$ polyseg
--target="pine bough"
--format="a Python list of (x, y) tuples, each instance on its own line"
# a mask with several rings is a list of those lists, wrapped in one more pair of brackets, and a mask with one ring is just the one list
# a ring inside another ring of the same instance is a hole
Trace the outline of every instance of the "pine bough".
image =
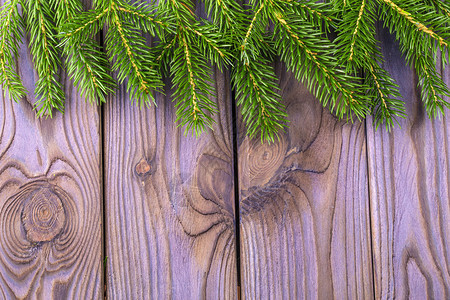
[[(251, 0), (243, 6), (234, 0), (203, 0), (208, 19), (200, 18), (195, 12), (195, 4), (187, 0), (162, 0), (157, 3), (133, 2), (126, 0), (95, 0), (92, 9), (85, 11), (79, 0), (9, 0), (0, 9), (0, 80), (4, 93), (17, 102), (27, 93), (15, 68), (19, 45), (25, 33), (31, 37), (29, 46), (39, 78), (34, 91), (38, 100), (35, 104), (38, 116), (51, 116), (54, 109), (63, 112), (65, 97), (59, 76), (61, 67), (65, 70), (83, 96), (91, 102), (99, 104), (106, 101), (106, 96), (116, 90), (117, 84), (125, 82), (131, 100), (142, 106), (154, 103), (154, 93), (164, 91), (163, 76), (170, 77), (175, 90), (174, 95), (178, 124), (198, 135), (213, 124), (216, 107), (211, 79), (212, 67), (231, 70), (232, 84), (249, 136), (259, 136), (264, 140), (273, 141), (287, 125), (287, 114), (281, 98), (273, 63), (280, 59), (299, 81), (303, 82), (314, 95), (337, 116), (351, 121), (373, 115), (376, 127), (383, 123), (389, 131), (399, 119), (405, 117), (405, 108), (396, 82), (383, 67), (383, 57), (376, 38), (375, 22), (382, 22), (396, 38), (407, 62), (418, 74), (418, 87), (428, 115), (433, 118), (450, 106), (446, 100), (450, 95), (449, 89), (436, 69), (437, 64), (446, 66), (450, 40), (450, 6), (447, 1), (435, 0), (335, 0), (322, 3), (304, 0)], [(105, 37), (104, 45), (100, 45), (97, 39), (102, 29)], [(333, 40), (329, 40), (331, 30), (337, 37)]]

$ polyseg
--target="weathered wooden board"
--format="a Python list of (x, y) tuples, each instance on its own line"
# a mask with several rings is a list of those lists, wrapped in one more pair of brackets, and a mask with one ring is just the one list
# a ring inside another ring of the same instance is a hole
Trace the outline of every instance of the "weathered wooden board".
[(33, 93), (37, 75), (33, 70), (31, 57), (25, 45), (20, 51), (18, 67), (27, 89), (32, 92), (18, 104), (2, 96), (0, 100), (0, 299), (92, 299), (101, 297), (103, 288), (102, 263), (102, 217), (100, 129), (99, 114), (97, 107), (89, 105), (77, 95), (76, 90), (69, 80), (65, 80), (67, 101), (65, 114), (56, 113), (53, 119), (36, 119), (32, 106), (35, 101)]
[(228, 76), (216, 72), (214, 76), (219, 112), (214, 130), (206, 132), (199, 138), (183, 135), (184, 128), (176, 128), (174, 104), (171, 97), (157, 96), (157, 108), (140, 109), (131, 104), (123, 86), (117, 95), (107, 103), (105, 118), (105, 185), (107, 234), (107, 282), (108, 296), (112, 299), (233, 299), (237, 298), (236, 269), (233, 162), (230, 88)]
[(369, 299), (373, 298), (366, 150), (364, 124), (346, 125), (333, 117), (320, 104), (292, 75), (278, 68), (282, 76), (281, 81), (282, 95), (289, 113), (290, 127), (278, 143), (262, 145), (259, 139), (252, 141), (244, 136), (242, 127), (238, 141), (239, 185), (240, 189), (242, 290), (243, 299)]
[[(450, 121), (448, 110), (443, 120), (430, 120), (427, 116), (420, 99), (416, 75), (406, 66), (392, 37), (383, 29), (380, 35), (386, 60), (385, 66), (399, 83), (406, 105), (408, 118), (401, 121), (401, 128), (397, 127), (389, 134), (383, 129), (376, 131), (369, 122), (367, 132), (373, 244), (375, 287), (376, 298), (387, 299), (450, 299), (450, 205), (449, 180), (450, 164), (449, 143)], [(450, 83), (450, 73), (446, 70), (446, 82)]]

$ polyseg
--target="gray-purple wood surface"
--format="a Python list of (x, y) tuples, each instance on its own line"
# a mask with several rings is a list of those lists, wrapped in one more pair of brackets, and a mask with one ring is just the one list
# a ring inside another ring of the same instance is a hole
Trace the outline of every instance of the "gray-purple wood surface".
[[(383, 130), (375, 131), (373, 126), (367, 125), (368, 165), (370, 193), (371, 223), (373, 254), (375, 293), (376, 298), (385, 299), (450, 299), (450, 150), (450, 112), (440, 120), (429, 120), (419, 97), (420, 91), (416, 87), (418, 80), (414, 72), (407, 67), (392, 36), (384, 30), (380, 30), (380, 36), (386, 61), (384, 66), (394, 77), (400, 86), (400, 90), (404, 98), (408, 118), (401, 121), (401, 128), (397, 127), (389, 135)], [(447, 68), (444, 74), (445, 82), (450, 84), (450, 74)]]
[(100, 299), (104, 293), (102, 241), (103, 237), (102, 210), (103, 203), (102, 192), (101, 120), (98, 107), (90, 105), (78, 95), (72, 83), (62, 74), (62, 81), (65, 85), (66, 103), (65, 114), (56, 113), (53, 119), (36, 119), (33, 103), (37, 102), (33, 93), (37, 75), (33, 68), (30, 52), (25, 44), (20, 49), (17, 67), (25, 86), (29, 92), (18, 104), (4, 97), (3, 91), (0, 97), (0, 299)]
[(206, 132), (198, 139), (190, 135), (183, 136), (184, 128), (177, 128), (175, 122), (175, 109), (171, 97), (157, 96), (157, 108), (143, 109), (132, 105), (122, 86), (118, 94), (110, 99), (105, 109), (105, 189), (107, 280), (108, 297), (114, 299), (235, 299), (237, 295), (235, 233), (234, 185), (230, 90), (227, 77), (217, 72), (214, 77), (216, 82), (217, 102), (219, 108), (218, 121), (213, 131)]
[[(141, 109), (132, 105), (123, 85), (101, 110), (86, 103), (63, 75), (67, 97), (66, 114), (38, 121), (33, 110), (34, 97), (31, 93), (18, 104), (2, 96), (0, 100), (0, 299), (168, 299), (351, 299), (450, 299), (450, 155), (449, 146), (450, 118), (429, 121), (420, 101), (416, 75), (405, 64), (392, 37), (380, 29), (386, 67), (399, 82), (409, 117), (389, 134), (382, 128), (376, 131), (370, 121), (348, 125), (337, 120), (280, 64), (276, 67), (290, 120), (289, 129), (278, 142), (268, 145), (247, 138), (239, 116), (234, 116), (229, 75), (215, 71), (213, 75), (219, 110), (213, 132), (209, 130), (198, 139), (183, 135), (183, 128), (177, 128), (171, 91), (157, 97), (157, 107)], [(27, 88), (32, 92), (36, 79), (29, 52), (24, 45), (19, 53), (18, 68)], [(237, 120), (236, 146), (234, 150), (233, 120)], [(450, 73), (445, 71), (446, 82), (450, 82)]]
[(363, 122), (352, 125), (337, 121), (292, 75), (278, 65), (278, 72), (281, 76), (282, 96), (289, 114), (290, 128), (281, 138), (279, 142), (269, 145), (240, 135), (238, 144), (241, 232), (242, 296), (247, 299), (371, 299), (373, 295), (367, 164), (365, 130)]

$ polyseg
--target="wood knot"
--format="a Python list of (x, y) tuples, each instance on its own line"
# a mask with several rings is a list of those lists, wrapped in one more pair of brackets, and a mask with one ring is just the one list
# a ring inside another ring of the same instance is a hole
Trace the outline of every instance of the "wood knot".
[[(18, 187), (17, 192), (8, 198), (0, 200), (0, 254), (5, 252), (7, 256), (0, 255), (0, 265), (8, 270), (12, 270), (8, 275), (13, 276), (15, 282), (22, 282), (27, 274), (40, 274), (46, 276), (58, 269), (63, 268), (69, 270), (71, 266), (85, 260), (85, 255), (78, 251), (82, 245), (98, 236), (99, 229), (92, 224), (99, 224), (97, 219), (86, 222), (86, 216), (79, 213), (77, 204), (81, 204), (84, 211), (91, 213), (89, 204), (81, 196), (83, 192), (73, 183), (68, 178), (64, 173), (64, 179), (57, 178), (59, 185), (51, 183), (48, 178), (37, 178)], [(76, 259), (68, 259), (69, 254), (76, 254)], [(73, 200), (73, 195), (80, 197), (76, 204)]]
[(135, 170), (138, 176), (144, 176), (150, 173), (151, 169), (151, 167), (145, 158), (141, 159), (139, 163), (135, 166)]
[(287, 139), (282, 136), (277, 142), (271, 144), (267, 143), (262, 144), (258, 139), (248, 140), (250, 139), (245, 139), (241, 146), (239, 161), (241, 165), (241, 170), (246, 170), (247, 174), (246, 178), (241, 183), (241, 187), (244, 191), (249, 189), (252, 187), (266, 185), (278, 171), (284, 160), (287, 148)]
[(52, 240), (60, 233), (64, 226), (65, 222), (65, 215), (63, 205), (61, 199), (48, 187), (42, 187), (29, 194), (25, 200), (22, 212), (22, 222), (26, 233), (27, 239), (31, 242), (47, 242)]

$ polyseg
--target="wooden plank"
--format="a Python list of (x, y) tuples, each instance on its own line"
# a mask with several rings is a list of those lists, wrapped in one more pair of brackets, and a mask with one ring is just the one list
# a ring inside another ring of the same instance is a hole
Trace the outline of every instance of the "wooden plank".
[[(382, 30), (380, 35), (386, 60), (385, 66), (399, 83), (401, 93), (405, 99), (408, 118), (401, 121), (401, 128), (397, 127), (389, 134), (383, 129), (375, 131), (371, 124), (367, 129), (373, 246), (376, 297), (383, 299), (450, 299), (450, 198), (449, 189), (450, 179), (449, 175), (450, 167), (449, 141), (450, 123), (449, 112), (440, 120), (433, 121), (427, 117), (419, 96), (420, 91), (416, 88), (417, 78), (403, 60), (393, 37), (388, 34), (386, 30)], [(445, 72), (446, 83), (450, 83), (450, 72)]]
[(373, 298), (370, 238), (365, 131), (364, 124), (349, 125), (337, 121), (291, 74), (278, 65), (278, 72), (281, 76), (282, 95), (289, 113), (290, 127), (279, 142), (269, 145), (256, 140), (251, 141), (241, 134), (238, 141), (239, 183), (240, 188), (242, 289), (244, 299), (369, 299)]
[[(103, 288), (102, 263), (102, 218), (100, 128), (98, 108), (88, 104), (78, 96), (70, 81), (63, 78), (67, 98), (65, 115), (58, 113), (51, 119), (36, 120), (32, 106), (36, 100), (32, 92), (18, 104), (1, 96), (0, 101), (0, 298), (5, 299), (92, 299), (101, 297)], [(30, 53), (25, 46), (20, 49), (18, 68), (28, 90), (33, 92), (37, 76), (33, 69)]]
[(236, 274), (234, 199), (230, 86), (228, 77), (217, 72), (214, 74), (219, 112), (214, 130), (206, 132), (199, 138), (183, 135), (184, 128), (176, 128), (174, 104), (170, 96), (157, 95), (157, 108), (140, 109), (132, 105), (123, 85), (114, 98), (110, 99), (106, 107), (105, 124), (106, 141), (105, 146), (105, 187), (107, 222), (107, 279), (108, 297), (123, 299), (237, 299)]

